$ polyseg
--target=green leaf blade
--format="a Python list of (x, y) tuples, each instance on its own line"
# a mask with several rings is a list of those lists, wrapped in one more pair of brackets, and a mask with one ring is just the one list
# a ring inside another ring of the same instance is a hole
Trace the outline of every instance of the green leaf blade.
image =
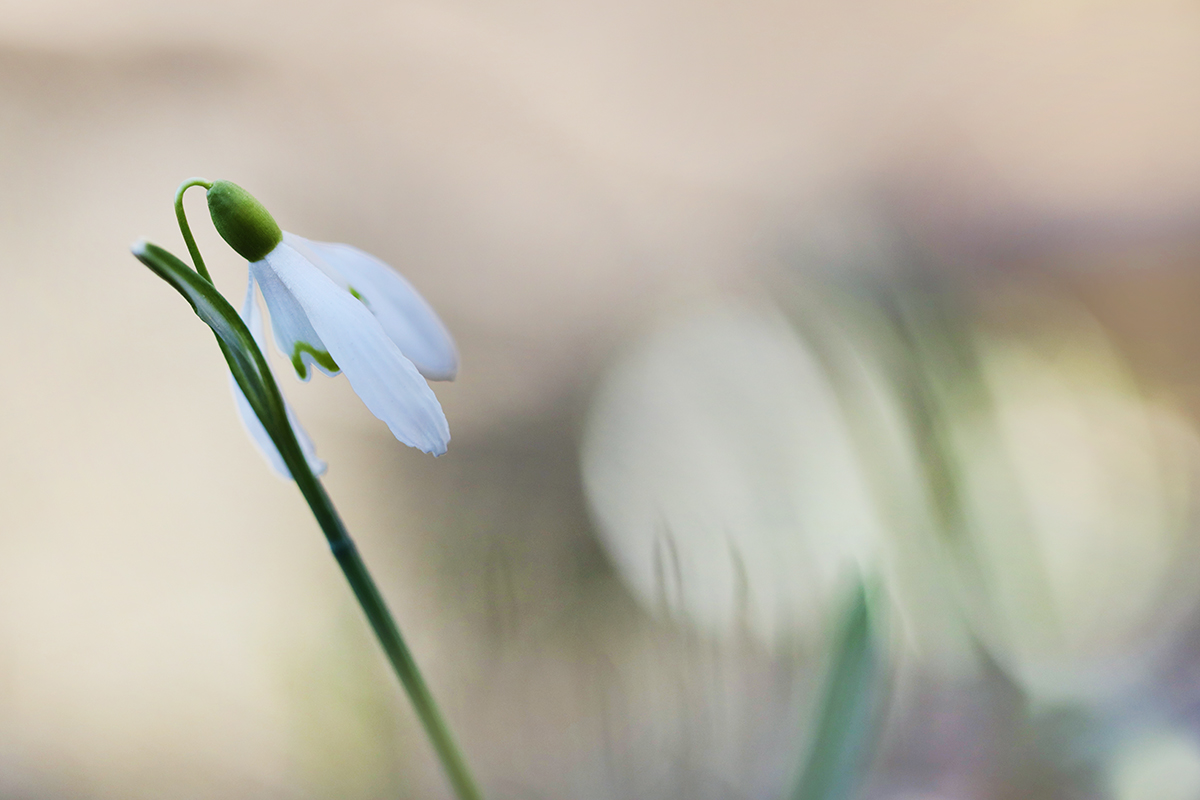
[(873, 624), (868, 593), (861, 582), (856, 588), (840, 631), (840, 636), (826, 681), (808, 757), (791, 796), (792, 800), (852, 800), (858, 793), (874, 753), (886, 685), (886, 664)]
[(295, 442), (278, 389), (262, 354), (241, 317), (215, 287), (172, 253), (142, 239), (132, 247), (133, 255), (182, 295), (196, 314), (214, 333), (235, 380), (286, 461)]

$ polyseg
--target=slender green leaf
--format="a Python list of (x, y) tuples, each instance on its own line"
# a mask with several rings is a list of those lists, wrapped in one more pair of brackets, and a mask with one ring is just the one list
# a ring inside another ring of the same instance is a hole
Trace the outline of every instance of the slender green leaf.
[(855, 797), (869, 768), (877, 739), (877, 730), (885, 687), (885, 664), (873, 627), (866, 588), (858, 584), (841, 629), (834, 656), (830, 666), (807, 760), (791, 796), (793, 800), (850, 800)]

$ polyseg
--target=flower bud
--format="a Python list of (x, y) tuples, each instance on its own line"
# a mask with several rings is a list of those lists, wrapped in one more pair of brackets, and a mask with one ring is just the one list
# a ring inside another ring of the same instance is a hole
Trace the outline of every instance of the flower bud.
[(282, 233), (278, 225), (262, 204), (239, 185), (224, 180), (215, 182), (207, 192), (207, 202), (214, 225), (221, 236), (237, 253), (252, 262), (261, 260), (282, 241)]

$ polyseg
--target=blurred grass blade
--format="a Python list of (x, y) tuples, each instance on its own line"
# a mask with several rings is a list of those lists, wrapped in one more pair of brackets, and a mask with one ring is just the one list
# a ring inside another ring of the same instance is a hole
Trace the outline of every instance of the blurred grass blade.
[(831, 662), (809, 752), (803, 771), (791, 796), (792, 800), (850, 800), (855, 797), (869, 767), (877, 739), (876, 728), (884, 694), (885, 666), (872, 624), (866, 588), (860, 583), (856, 588), (843, 623), (834, 657)]

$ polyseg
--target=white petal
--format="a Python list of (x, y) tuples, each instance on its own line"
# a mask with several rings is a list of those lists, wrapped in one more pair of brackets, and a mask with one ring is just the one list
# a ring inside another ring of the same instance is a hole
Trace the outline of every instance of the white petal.
[(284, 241), (310, 260), (336, 283), (356, 294), (379, 321), (384, 330), (405, 356), (411, 360), (422, 375), (431, 380), (452, 380), (458, 371), (458, 353), (451, 335), (433, 309), (406, 279), (384, 262), (365, 252), (348, 245), (310, 241), (285, 232)]
[[(298, 377), (306, 382), (311, 376), (312, 365), (329, 375), (336, 375), (339, 370), (332, 362), (327, 348), (292, 295), (280, 282), (274, 271), (266, 267), (264, 260), (249, 264), (251, 276), (260, 286), (269, 311), (276, 344), (283, 355), (290, 359)], [(291, 249), (282, 243), (276, 247), (276, 252), (282, 248)]]
[[(292, 479), (291, 474), (274, 444), (242, 391), (231, 374), (230, 382), (236, 405), (243, 424), (247, 432), (276, 472), (285, 478)], [(240, 314), (261, 350), (265, 350), (265, 343), (261, 312), (255, 299), (255, 279), (250, 275), (246, 296)], [(316, 456), (315, 448), (310, 438), (298, 422), (290, 405), (284, 402), (288, 419), (311, 469), (317, 475), (323, 475), (327, 468), (326, 463)]]
[(436, 397), (411, 361), (405, 357), (367, 308), (289, 245), (282, 243), (260, 263), (263, 273), (272, 272), (277, 285), (289, 293), (349, 380), (352, 387), (373, 414), (385, 422), (396, 438), (404, 443), (435, 455), (445, 452), (449, 437), (448, 424)]

